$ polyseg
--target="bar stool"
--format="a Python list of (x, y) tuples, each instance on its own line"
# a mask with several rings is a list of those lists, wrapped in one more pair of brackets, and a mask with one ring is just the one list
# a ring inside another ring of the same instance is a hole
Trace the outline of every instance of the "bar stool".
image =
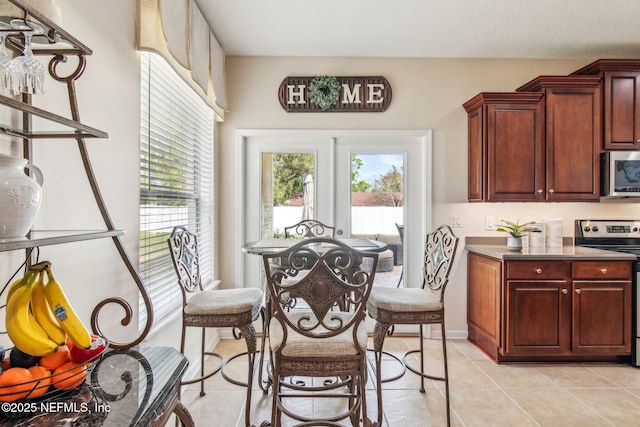
[[(411, 324), (420, 325), (420, 349), (406, 352), (403, 358), (404, 366), (421, 377), (421, 392), (425, 393), (424, 378), (445, 382), (446, 425), (450, 426), (449, 384), (446, 345), (444, 294), (452, 264), (455, 257), (458, 239), (448, 225), (442, 225), (427, 235), (424, 252), (423, 283), (421, 288), (387, 288), (377, 287), (372, 290), (367, 305), (367, 312), (376, 322), (374, 329), (374, 345), (376, 364), (376, 387), (381, 390), (381, 367), (384, 341), (390, 328), (397, 324)], [(423, 328), (424, 324), (441, 324), (444, 376), (435, 376), (425, 373), (423, 349)], [(415, 369), (407, 363), (407, 354), (420, 353), (420, 369)], [(382, 422), (382, 394), (378, 393), (378, 423)]]
[[(205, 396), (204, 381), (220, 371), (226, 380), (237, 385), (246, 387), (245, 426), (250, 426), (251, 395), (257, 348), (256, 332), (252, 322), (260, 315), (263, 294), (261, 290), (253, 288), (203, 290), (200, 272), (200, 265), (197, 236), (183, 226), (176, 226), (168, 240), (171, 256), (182, 294), (182, 334), (180, 351), (184, 354), (186, 327), (201, 327), (201, 376), (181, 383), (185, 385), (201, 382), (200, 396)], [(234, 335), (238, 338), (235, 329), (240, 330), (240, 335), (246, 340), (247, 351), (225, 361), (224, 357), (218, 353), (205, 351), (205, 332), (208, 327), (214, 328), (227, 327), (234, 328)], [(238, 381), (225, 375), (224, 366), (232, 360), (243, 355), (248, 355), (247, 383)], [(205, 355), (216, 356), (220, 361), (220, 365), (212, 372), (204, 374)]]

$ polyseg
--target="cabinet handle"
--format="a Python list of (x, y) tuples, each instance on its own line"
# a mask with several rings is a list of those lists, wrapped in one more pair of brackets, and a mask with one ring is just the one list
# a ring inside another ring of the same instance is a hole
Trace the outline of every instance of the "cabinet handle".
[(536, 268), (535, 271), (537, 274), (541, 274), (542, 273), (542, 269), (540, 268)]
[(550, 189), (549, 192), (551, 194), (553, 194), (555, 192), (554, 189)]
[(636, 142), (636, 144), (640, 144), (640, 140), (639, 138)]
[(565, 288), (563, 288), (562, 291), (563, 294), (567, 294), (568, 292), (569, 291)]
[(576, 293), (579, 294), (581, 294), (581, 289), (576, 289)]
[(605, 268), (601, 268), (601, 270), (600, 270), (602, 274), (607, 274), (608, 270)]
[(542, 189), (538, 189), (537, 192), (538, 193), (540, 194), (544, 192), (543, 191)]

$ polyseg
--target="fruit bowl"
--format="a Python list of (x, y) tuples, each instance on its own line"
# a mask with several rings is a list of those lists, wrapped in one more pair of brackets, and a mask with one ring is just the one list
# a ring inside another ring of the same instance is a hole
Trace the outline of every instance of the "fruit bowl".
[[(66, 345), (59, 346), (56, 352), (38, 359), (38, 363), (28, 367), (18, 366), (9, 366), (0, 373), (0, 402), (31, 402), (44, 400), (80, 389), (84, 383), (88, 373), (108, 348), (108, 341), (102, 337), (95, 336), (94, 343), (99, 343), (94, 348), (72, 353), (73, 349)], [(72, 358), (73, 353), (81, 360), (77, 361)], [(14, 352), (20, 352), (14, 347), (9, 351)], [(7, 365), (3, 360), (3, 368)]]

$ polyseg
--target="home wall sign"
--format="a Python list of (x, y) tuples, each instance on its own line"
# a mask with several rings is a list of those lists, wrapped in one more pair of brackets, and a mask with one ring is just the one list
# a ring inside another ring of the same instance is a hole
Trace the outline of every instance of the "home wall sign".
[(283, 109), (288, 112), (382, 112), (386, 110), (391, 101), (392, 95), (391, 87), (386, 78), (380, 76), (358, 77), (311, 76), (309, 77), (286, 77), (282, 82), (279, 88), (279, 100)]

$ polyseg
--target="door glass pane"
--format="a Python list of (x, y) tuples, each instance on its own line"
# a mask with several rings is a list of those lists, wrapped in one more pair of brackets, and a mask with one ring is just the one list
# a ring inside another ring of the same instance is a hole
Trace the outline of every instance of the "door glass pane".
[(398, 234), (396, 224), (403, 224), (404, 188), (404, 154), (375, 154), (353, 153), (351, 160), (351, 187), (352, 191), (351, 204), (351, 231), (353, 235), (364, 234), (385, 234), (389, 235)]
[(393, 255), (391, 258), (388, 252), (381, 254), (378, 263), (375, 280), (377, 286), (397, 287), (401, 285), (403, 273), (403, 240), (400, 235), (398, 226), (403, 226), (404, 210), (404, 154), (372, 154), (356, 153), (351, 155), (351, 229), (353, 237), (361, 237), (380, 240), (387, 244)]
[(315, 153), (262, 153), (261, 201), (262, 223), (262, 238), (284, 238), (284, 228), (295, 224), (304, 219), (310, 219), (315, 217), (315, 208), (314, 204), (315, 196)]

